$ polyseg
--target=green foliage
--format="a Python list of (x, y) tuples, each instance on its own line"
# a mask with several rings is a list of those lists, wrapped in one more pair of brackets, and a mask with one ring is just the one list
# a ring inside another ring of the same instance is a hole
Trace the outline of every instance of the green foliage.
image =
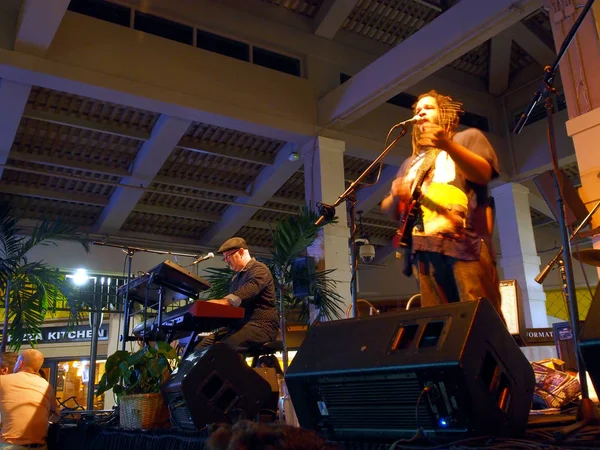
[[(307, 255), (307, 250), (316, 240), (322, 227), (333, 222), (325, 222), (319, 225), (315, 225), (319, 214), (305, 207), (300, 209), (299, 215), (289, 216), (277, 222), (272, 232), (273, 250), (270, 257), (257, 258), (268, 266), (273, 275), (277, 295), (283, 298), (284, 308), (295, 308), (300, 307), (300, 321), (309, 323), (309, 312), (312, 305), (318, 310), (318, 319), (334, 320), (340, 317), (344, 312), (342, 308), (343, 300), (336, 289), (336, 282), (330, 277), (334, 270), (313, 270), (309, 268), (301, 272), (292, 270), (292, 264), (296, 258)], [(212, 285), (212, 289), (206, 292), (208, 298), (222, 298), (228, 293), (232, 277), (236, 273), (230, 269), (210, 268), (206, 269), (209, 274), (206, 278)], [(293, 293), (293, 281), (308, 281), (310, 285), (310, 296), (304, 299), (294, 298)]]
[[(60, 221), (45, 220), (33, 229), (28, 237), (24, 231), (18, 228), (18, 222), (9, 204), (0, 204), (0, 290), (3, 304), (6, 303), (6, 290), (9, 289), (8, 318), (10, 324), (8, 332), (11, 341), (10, 346), (14, 351), (18, 351), (25, 336), (29, 335), (32, 346), (36, 344), (35, 336), (39, 333), (47, 311), (54, 312), (58, 301), (65, 298), (70, 302), (76, 298), (76, 290), (63, 274), (43, 262), (30, 262), (26, 254), (38, 245), (57, 245), (57, 241), (74, 241), (80, 243), (87, 253), (89, 250), (89, 243), (86, 235), (78, 233), (76, 225)], [(0, 351), (5, 351), (4, 346)]]
[(176, 350), (165, 342), (159, 341), (146, 346), (133, 353), (126, 351), (118, 351), (108, 357), (105, 366), (105, 371), (98, 384), (98, 388), (94, 395), (98, 396), (111, 389), (118, 398), (123, 395), (158, 393), (162, 384), (177, 365), (179, 361)]

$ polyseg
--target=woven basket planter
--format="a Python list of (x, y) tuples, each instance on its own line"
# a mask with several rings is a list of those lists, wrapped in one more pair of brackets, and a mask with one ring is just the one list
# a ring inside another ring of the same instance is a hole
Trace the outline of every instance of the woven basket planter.
[(141, 394), (122, 396), (119, 403), (120, 425), (123, 428), (136, 429), (143, 429), (166, 428), (170, 427), (170, 420), (168, 408), (161, 394), (159, 393), (153, 393), (149, 394)]

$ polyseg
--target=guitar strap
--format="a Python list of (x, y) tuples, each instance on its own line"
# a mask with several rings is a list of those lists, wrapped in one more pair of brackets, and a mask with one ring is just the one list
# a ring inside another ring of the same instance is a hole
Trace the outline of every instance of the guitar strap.
[[(412, 188), (412, 195), (413, 199), (419, 201), (421, 194), (421, 187), (427, 175), (432, 169), (441, 150), (434, 148), (430, 148), (426, 153), (421, 164), (418, 168)], [(408, 239), (408, 245), (403, 249), (404, 253), (404, 263), (403, 274), (409, 277), (412, 275), (412, 265), (413, 261), (412, 254), (412, 228), (411, 230), (407, 230), (409, 234)], [(419, 231), (423, 231), (423, 224), (421, 207), (419, 203), (416, 215), (415, 226)]]

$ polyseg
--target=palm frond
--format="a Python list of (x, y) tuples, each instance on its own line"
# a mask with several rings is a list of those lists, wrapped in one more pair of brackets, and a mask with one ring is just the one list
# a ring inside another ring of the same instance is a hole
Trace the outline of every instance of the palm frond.
[(231, 285), (232, 279), (236, 272), (228, 268), (215, 268), (209, 267), (204, 270), (209, 274), (204, 277), (211, 285), (211, 288), (203, 292), (202, 296), (205, 298), (224, 298), (229, 293), (229, 289)]
[(21, 254), (24, 255), (30, 250), (37, 245), (57, 245), (57, 241), (68, 241), (80, 243), (86, 252), (90, 252), (89, 241), (87, 236), (77, 231), (77, 225), (60, 220), (54, 221), (48, 220), (44, 220), (33, 229), (30, 236), (21, 246)]

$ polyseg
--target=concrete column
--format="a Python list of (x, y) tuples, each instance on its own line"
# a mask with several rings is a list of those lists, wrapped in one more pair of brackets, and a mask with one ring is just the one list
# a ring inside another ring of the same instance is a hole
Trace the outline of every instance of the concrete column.
[[(345, 149), (345, 142), (323, 137), (317, 137), (316, 142), (312, 141), (303, 148), (305, 167), (305, 195), (308, 203), (313, 207), (320, 201), (331, 205), (345, 189), (343, 156)], [(349, 250), (349, 229), (347, 223), (346, 204), (342, 203), (337, 207), (336, 212), (338, 223), (325, 226), (321, 231), (321, 235), (309, 250), (309, 254), (316, 258), (317, 264), (320, 269), (336, 269), (331, 276), (337, 283), (337, 290), (344, 300), (344, 311), (351, 303), (350, 283), (351, 273)]]
[(504, 279), (516, 279), (521, 289), (525, 323), (528, 328), (544, 328), (549, 327), (546, 310), (546, 297), (542, 286), (534, 281), (540, 270), (540, 259), (536, 249), (529, 204), (529, 190), (520, 184), (514, 183), (507, 183), (493, 189), (492, 194), (494, 198), (496, 207), (496, 226), (499, 235), (501, 259), (500, 264), (503, 270)]

